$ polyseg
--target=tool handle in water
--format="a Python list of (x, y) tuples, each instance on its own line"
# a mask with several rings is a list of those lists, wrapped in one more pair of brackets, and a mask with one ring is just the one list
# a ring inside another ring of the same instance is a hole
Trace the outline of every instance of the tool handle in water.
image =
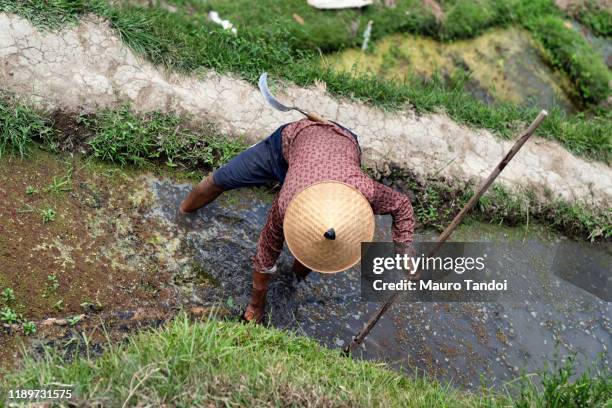
[[(532, 135), (542, 122), (548, 115), (547, 111), (542, 110), (526, 130), (521, 134), (519, 138), (512, 147), (493, 170), (489, 176), (444, 231), (440, 235), (436, 241), (437, 245), (431, 250), (428, 256), (433, 255), (440, 247), (442, 243), (446, 241), (472, 208), (476, 206), (477, 202), (488, 189), (493, 182), (515, 155)], [(381, 318), (399, 297), (401, 292), (395, 291), (386, 301), (368, 320), (364, 325), (363, 329), (354, 336), (352, 340), (344, 349), (344, 354), (349, 355), (358, 346), (363, 343), (366, 337)]]

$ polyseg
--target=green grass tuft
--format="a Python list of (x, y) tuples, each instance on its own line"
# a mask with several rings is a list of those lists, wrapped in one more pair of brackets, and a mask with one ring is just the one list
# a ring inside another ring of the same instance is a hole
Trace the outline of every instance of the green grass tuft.
[(87, 143), (91, 148), (93, 155), (100, 159), (123, 165), (129, 164), (141, 166), (153, 162), (164, 161), (170, 168), (181, 164), (190, 168), (211, 168), (221, 166), (246, 147), (241, 139), (231, 139), (217, 135), (212, 127), (195, 130), (186, 127), (185, 120), (177, 116), (153, 112), (142, 115), (135, 114), (127, 104), (116, 110), (104, 110), (93, 116), (81, 117), (80, 121), (93, 131), (94, 135)]
[(551, 370), (542, 370), (537, 377), (538, 383), (526, 375), (518, 379), (518, 383), (514, 388), (519, 396), (513, 400), (513, 405), (518, 408), (545, 407), (556, 408), (609, 407), (612, 402), (612, 373), (591, 373), (589, 369), (580, 375), (576, 375), (575, 368), (575, 357), (569, 356), (564, 364), (554, 363)]
[(21, 371), (8, 374), (5, 385), (11, 388), (35, 388), (52, 383), (69, 385), (80, 402), (103, 402), (107, 406), (135, 406), (146, 403), (155, 406), (200, 406), (212, 404), (231, 406), (411, 406), (420, 407), (443, 406), (477, 406), (477, 399), (436, 383), (417, 377), (409, 378), (383, 368), (381, 364), (353, 361), (306, 338), (267, 328), (230, 322), (213, 321), (192, 324), (182, 315), (162, 329), (132, 337), (126, 346), (111, 346), (99, 359), (77, 358), (67, 364), (59, 354), (49, 351), (41, 361), (26, 357)]
[(493, 6), (493, 2), (486, 1), (458, 0), (448, 9), (445, 20), (441, 28), (440, 38), (446, 39), (470, 38), (479, 34), (485, 29), (493, 25), (496, 21), (496, 14)]
[(0, 158), (7, 153), (17, 154), (22, 157), (27, 155), (33, 139), (44, 139), (51, 136), (53, 131), (48, 121), (42, 117), (34, 110), (22, 104), (9, 101), (8, 99), (2, 99), (2, 95), (0, 95)]
[(94, 11), (86, 4), (94, 3), (88, 0), (49, 0), (45, 1), (35, 0), (22, 0), (18, 1), (4, 0), (0, 0), (0, 10), (5, 12), (18, 14), (31, 21), (38, 26), (53, 28), (59, 28), (68, 23), (72, 23), (76, 22), (78, 17), (84, 13)]
[(582, 1), (571, 4), (568, 11), (569, 15), (575, 18), (590, 29), (596, 35), (609, 38), (612, 36), (612, 9), (605, 7), (607, 3), (596, 0), (584, 0)]
[(612, 10), (609, 9), (605, 10), (597, 10), (595, 11), (589, 10), (578, 13), (577, 18), (584, 24), (592, 30), (596, 34), (608, 38), (612, 37)]
[(499, 185), (494, 185), (485, 196), (479, 200), (477, 218), (490, 223), (512, 226), (529, 224), (529, 222), (537, 222), (552, 227), (568, 236), (587, 241), (608, 240), (612, 237), (612, 211), (606, 209), (599, 211), (594, 211), (579, 203), (570, 204), (561, 200), (557, 200), (546, 203), (541, 203), (534, 193), (512, 194)]
[(601, 58), (581, 35), (572, 28), (565, 27), (565, 21), (553, 15), (530, 20), (526, 25), (541, 43), (548, 52), (548, 56), (554, 66), (567, 72), (574, 83), (581, 98), (587, 103), (597, 103), (606, 99), (610, 92), (609, 83), (612, 78), (608, 69)]
[[(510, 192), (501, 185), (496, 182), (480, 200), (470, 216), (473, 219), (492, 224), (511, 226), (527, 226), (534, 223), (545, 225), (574, 239), (585, 241), (609, 241), (612, 237), (612, 211), (608, 209), (592, 209), (581, 203), (568, 203), (562, 200), (551, 200), (543, 203), (533, 191), (527, 191), (522, 193)], [(411, 196), (412, 202), (419, 228), (442, 231), (473, 195), (475, 186), (469, 182), (462, 185), (435, 178), (419, 181), (408, 171), (401, 169), (393, 169), (389, 178), (381, 180), (394, 188)], [(374, 172), (366, 169), (374, 178)]]

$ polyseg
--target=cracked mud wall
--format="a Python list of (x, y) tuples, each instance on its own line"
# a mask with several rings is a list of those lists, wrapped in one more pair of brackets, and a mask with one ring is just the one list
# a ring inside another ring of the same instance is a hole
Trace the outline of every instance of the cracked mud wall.
[[(300, 115), (276, 112), (265, 104), (257, 89), (246, 82), (231, 76), (209, 72), (199, 77), (169, 73), (138, 57), (124, 45), (106, 21), (91, 16), (83, 19), (79, 25), (52, 32), (38, 30), (29, 22), (17, 16), (3, 13), (0, 17), (0, 74), (1, 88), (11, 91), (48, 110), (59, 108), (76, 112), (91, 112), (130, 101), (138, 111), (156, 110), (194, 115), (198, 120), (215, 123), (222, 131), (231, 135), (245, 135), (251, 142), (262, 139), (283, 123), (298, 119)], [(391, 113), (353, 101), (334, 99), (321, 88), (305, 89), (289, 85), (279, 96), (283, 99), (313, 110), (352, 129), (359, 135), (367, 165), (382, 169), (391, 164), (409, 169), (422, 178), (434, 175), (463, 180), (483, 180), (513, 143), (499, 139), (486, 130), (475, 130), (456, 123), (443, 114), (418, 115), (409, 109)], [(581, 201), (591, 206), (610, 207), (612, 192), (612, 171), (608, 165), (573, 156), (557, 143), (537, 138), (528, 143), (500, 176), (499, 181), (514, 191), (532, 187), (545, 200), (561, 198), (570, 202)]]

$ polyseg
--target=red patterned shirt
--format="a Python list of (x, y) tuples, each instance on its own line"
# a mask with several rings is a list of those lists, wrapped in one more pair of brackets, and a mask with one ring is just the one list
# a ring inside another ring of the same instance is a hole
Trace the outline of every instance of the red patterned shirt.
[(317, 182), (329, 180), (340, 181), (353, 186), (361, 192), (369, 202), (375, 214), (389, 214), (393, 217), (392, 235), (395, 242), (408, 243), (412, 242), (414, 226), (413, 210), (409, 199), (404, 195), (373, 180), (363, 173), (360, 166), (360, 152), (356, 140), (349, 132), (334, 124), (323, 124), (304, 119), (285, 126), (282, 133), (282, 148), (284, 157), (288, 164), (288, 170), (281, 190), (275, 198), (260, 236), (254, 262), (255, 271), (260, 272), (269, 271), (274, 265), (282, 249), (284, 241), (283, 222), (285, 212), (292, 198), (303, 189)]

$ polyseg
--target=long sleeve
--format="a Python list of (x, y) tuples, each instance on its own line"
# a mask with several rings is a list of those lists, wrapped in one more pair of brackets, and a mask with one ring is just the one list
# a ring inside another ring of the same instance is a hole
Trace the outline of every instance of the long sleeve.
[(273, 268), (279, 256), (284, 244), (283, 225), (283, 220), (280, 214), (277, 195), (274, 200), (272, 205), (268, 213), (266, 223), (260, 235), (257, 247), (257, 252), (253, 259), (254, 271), (262, 273), (269, 273), (274, 272)]
[(413, 208), (408, 197), (380, 183), (373, 181), (374, 185), (374, 199), (372, 203), (374, 213), (383, 215), (390, 214), (393, 220), (392, 229), (392, 233), (393, 241), (397, 243), (411, 243), (413, 240), (414, 227), (415, 225)]

